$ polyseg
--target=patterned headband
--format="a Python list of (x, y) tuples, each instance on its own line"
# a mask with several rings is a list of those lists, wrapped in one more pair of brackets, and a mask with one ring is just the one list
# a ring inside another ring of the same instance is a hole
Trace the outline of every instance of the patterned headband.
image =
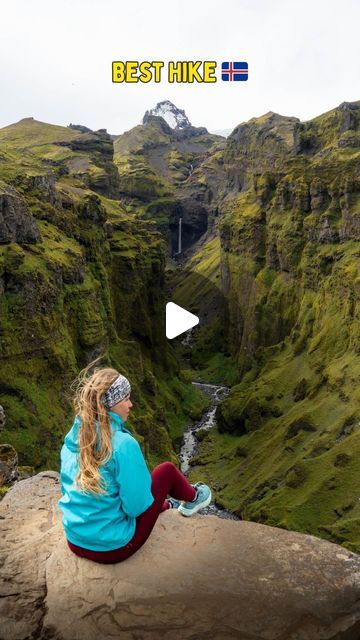
[(122, 400), (129, 395), (131, 391), (131, 387), (129, 382), (127, 378), (120, 374), (111, 385), (105, 394), (101, 398), (102, 403), (108, 408), (110, 408)]

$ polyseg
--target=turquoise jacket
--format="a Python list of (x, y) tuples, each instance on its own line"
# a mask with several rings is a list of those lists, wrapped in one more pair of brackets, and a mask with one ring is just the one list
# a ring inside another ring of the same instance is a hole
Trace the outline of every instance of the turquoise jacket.
[(88, 494), (75, 487), (74, 480), (79, 470), (78, 461), (78, 432), (81, 422), (80, 418), (76, 417), (71, 429), (65, 437), (60, 456), (61, 462), (60, 479), (62, 496), (58, 503), (62, 513), (62, 521), (67, 539), (75, 545), (96, 551), (109, 551), (126, 545), (133, 537), (136, 526), (136, 518), (155, 502), (151, 490), (151, 476), (138, 442), (125, 427), (122, 419), (116, 413), (109, 411), (112, 434), (112, 455), (108, 462), (100, 468), (101, 475), (104, 479), (107, 493), (102, 495)]

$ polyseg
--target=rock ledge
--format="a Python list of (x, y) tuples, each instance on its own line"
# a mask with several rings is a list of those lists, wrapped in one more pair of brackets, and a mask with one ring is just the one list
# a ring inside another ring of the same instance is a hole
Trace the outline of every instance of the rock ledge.
[(1, 568), (0, 596), (0, 638), (4, 640), (46, 639), (69, 640), (81, 639), (94, 640), (116, 638), (123, 640), (181, 639), (242, 640), (360, 640), (360, 557), (341, 547), (314, 537), (245, 521), (239, 522), (200, 515), (185, 519), (175, 510), (161, 514), (148, 541), (134, 556), (117, 565), (102, 565), (74, 556), (67, 547), (61, 524), (61, 514), (57, 504), (60, 494), (58, 472), (47, 471), (16, 483), (0, 503), (0, 546)]

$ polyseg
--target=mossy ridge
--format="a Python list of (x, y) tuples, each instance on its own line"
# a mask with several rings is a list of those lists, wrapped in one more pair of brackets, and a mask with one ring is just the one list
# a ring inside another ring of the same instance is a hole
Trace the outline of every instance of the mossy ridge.
[[(0, 274), (5, 283), (5, 296), (1, 296), (1, 349), (3, 363), (0, 375), (1, 400), (8, 416), (7, 430), (2, 433), (2, 440), (14, 443), (19, 454), (19, 460), (33, 466), (38, 471), (48, 468), (59, 469), (59, 449), (64, 433), (71, 426), (72, 414), (69, 386), (79, 369), (101, 352), (108, 363), (128, 373), (137, 395), (134, 410), (134, 428), (153, 465), (168, 457), (177, 461), (172, 446), (172, 437), (178, 437), (192, 410), (188, 399), (184, 411), (179, 401), (172, 399), (194, 393), (188, 382), (171, 383), (171, 371), (175, 377), (178, 366), (174, 357), (169, 356), (157, 322), (161, 300), (155, 284), (160, 281), (164, 262), (165, 243), (151, 221), (135, 221), (133, 208), (113, 200), (111, 189), (112, 170), (108, 161), (108, 149), (104, 150), (100, 139), (64, 128), (32, 122), (13, 126), (2, 136), (7, 142), (6, 158), (16, 161), (11, 173), (6, 164), (0, 163), (0, 177), (13, 180), (32, 212), (42, 235), (38, 244), (21, 246), (16, 243), (0, 248)], [(103, 177), (109, 171), (109, 192), (94, 194), (92, 180), (98, 176)], [(128, 290), (127, 274), (132, 273), (134, 257), (137, 265), (136, 287), (138, 291), (132, 300)], [(169, 382), (159, 387), (154, 396), (149, 379), (163, 377), (164, 366), (169, 376)], [(36, 149), (32, 148), (28, 129), (37, 130)], [(29, 145), (25, 163), (20, 156), (23, 145)], [(117, 312), (117, 296), (123, 298), (121, 309), (125, 314)], [(151, 345), (157, 345), (158, 358), (152, 358)], [(70, 172), (65, 171), (67, 159), (74, 160)], [(195, 405), (201, 406), (201, 401), (192, 395)], [(105, 157), (103, 165), (100, 158), (103, 149)], [(86, 140), (80, 150), (79, 139)], [(57, 157), (58, 150), (65, 151)], [(139, 303), (143, 313), (139, 315)]]
[[(359, 551), (360, 540), (357, 532), (359, 483), (354, 472), (352, 453), (358, 448), (359, 396), (356, 383), (359, 373), (359, 246), (358, 205), (359, 201), (358, 160), (359, 102), (333, 111), (327, 126), (325, 114), (309, 127), (292, 120), (282, 120), (283, 132), (278, 135), (273, 114), (267, 114), (260, 123), (255, 120), (237, 129), (228, 141), (223, 158), (229, 189), (227, 196), (219, 200), (222, 281), (228, 284), (229, 320), (226, 329), (228, 355), (206, 354), (222, 368), (224, 358), (235, 359), (232, 393), (219, 408), (219, 428), (232, 433), (214, 431), (204, 445), (198, 464), (191, 472), (191, 481), (207, 478), (216, 491), (219, 503), (240, 513), (243, 517), (320, 535)], [(260, 147), (256, 142), (260, 128), (263, 139)], [(198, 248), (198, 259), (202, 259), (202, 247)], [(343, 467), (334, 460), (347, 460)], [(237, 462), (237, 451), (245, 452)], [(221, 384), (221, 377), (213, 377)]]
[[(57, 142), (69, 142), (78, 137), (79, 133), (68, 128), (40, 122), (30, 118), (26, 118), (16, 123), (0, 129), (0, 145), (2, 157), (1, 164), (1, 176), (7, 181), (16, 181), (20, 176), (25, 175), (33, 176), (38, 175), (46, 175), (47, 171), (54, 171), (55, 167), (59, 166), (59, 162), (70, 157), (73, 152), (65, 147), (58, 147)], [(51, 158), (51, 151), (56, 157)], [(55, 162), (55, 166), (51, 163)]]
[(147, 126), (138, 125), (115, 140), (114, 145), (114, 162), (118, 169), (120, 178), (120, 187), (121, 193), (147, 201), (160, 197), (171, 195), (172, 189), (168, 181), (164, 179), (162, 175), (158, 175), (149, 162), (146, 156), (146, 149), (152, 149), (157, 146), (163, 149), (168, 147), (169, 141), (169, 135), (164, 131), (158, 122), (154, 122)]
[(7, 182), (11, 182), (23, 193), (29, 193), (29, 182), (27, 178), (54, 175), (60, 176), (66, 174), (80, 176), (90, 189), (104, 193), (108, 191), (111, 197), (115, 197), (118, 178), (116, 169), (112, 162), (112, 143), (109, 136), (100, 132), (81, 133), (71, 128), (39, 122), (31, 118), (25, 118), (19, 122), (0, 129), (1, 166), (1, 175)]
[[(37, 284), (41, 275), (48, 289), (52, 290), (51, 304), (47, 294), (45, 309), (37, 298), (30, 300), (34, 307), (29, 319), (29, 314), (20, 299), (12, 301), (11, 315), (6, 314), (2, 328), (7, 328), (7, 339), (4, 347), (9, 362), (15, 357), (11, 343), (10, 335), (21, 337), (18, 353), (26, 353), (26, 359), (20, 358), (10, 375), (6, 368), (2, 368), (1, 377), (2, 403), (8, 415), (12, 417), (12, 431), (2, 433), (2, 438), (14, 444), (18, 452), (20, 461), (32, 465), (38, 470), (45, 468), (58, 468), (58, 454), (52, 438), (49, 448), (41, 435), (47, 424), (69, 424), (71, 412), (69, 397), (64, 401), (53, 392), (59, 377), (63, 380), (65, 371), (71, 372), (71, 378), (75, 377), (80, 362), (95, 349), (106, 351), (109, 345), (109, 339), (120, 346), (116, 353), (119, 360), (117, 365), (119, 369), (128, 368), (134, 387), (141, 387), (141, 376), (136, 372), (139, 368), (139, 357), (144, 367), (144, 358), (150, 373), (153, 366), (152, 354), (142, 354), (140, 348), (134, 362), (130, 363), (126, 357), (126, 351), (120, 349), (122, 343), (117, 333), (130, 336), (134, 335), (158, 344), (160, 354), (162, 337), (157, 330), (155, 335), (152, 329), (153, 318), (139, 326), (133, 319), (138, 316), (139, 297), (131, 305), (129, 297), (125, 298), (128, 307), (127, 322), (124, 315), (113, 315), (113, 301), (117, 299), (106, 271), (100, 263), (85, 263), (83, 282), (64, 284), (61, 290), (57, 290), (46, 262), (50, 258), (31, 254), (14, 273), (21, 282), (26, 274), (27, 282), (37, 283), (33, 293), (40, 294)], [(141, 429), (153, 436), (146, 441), (156, 442), (159, 435), (156, 451), (158, 459), (171, 453), (171, 440), (163, 426), (156, 426), (156, 409), (164, 408), (162, 423), (184, 425), (186, 418), (180, 406), (176, 405), (176, 418), (173, 410), (169, 411), (171, 388), (169, 392), (160, 389), (156, 399), (145, 404), (145, 411), (140, 419)], [(151, 250), (142, 243), (140, 253), (137, 246), (137, 290), (144, 291), (142, 277), (152, 279), (152, 268), (160, 269), (161, 254), (157, 253), (156, 261), (146, 259)], [(122, 288), (126, 279), (126, 264), (133, 266), (133, 257), (118, 256), (114, 251), (110, 268), (113, 273), (115, 263)], [(25, 384), (29, 371), (28, 361), (40, 369), (33, 377), (38, 381), (42, 376), (45, 380), (43, 394), (39, 396), (36, 383), (29, 389)], [(52, 415), (48, 415), (43, 406), (44, 399), (52, 396)], [(55, 274), (69, 265), (59, 260), (56, 265)], [(30, 412), (36, 416), (37, 429), (29, 418), (29, 402), (31, 406)], [(148, 318), (148, 310), (142, 299), (143, 319)], [(9, 392), (4, 386), (10, 378), (12, 382)], [(42, 456), (35, 455), (41, 443)], [(144, 257), (144, 271), (139, 257)], [(10, 320), (17, 317), (17, 325)], [(130, 311), (136, 308), (137, 315)], [(113, 286), (119, 287), (119, 280)]]
[[(257, 299), (251, 313), (256, 327), (257, 322), (254, 316), (261, 301), (261, 294), (251, 276), (252, 271), (256, 277), (257, 269), (270, 268), (275, 272), (286, 272), (289, 286), (293, 286), (293, 297), (298, 297), (297, 283), (302, 277), (302, 290), (315, 287), (315, 278), (324, 275), (315, 270), (318, 247), (339, 241), (343, 235), (356, 234), (356, 229), (349, 228), (348, 216), (352, 209), (355, 213), (359, 187), (354, 164), (349, 165), (340, 172), (336, 160), (336, 148), (333, 152), (333, 170), (320, 173), (313, 163), (313, 157), (307, 157), (305, 173), (303, 161), (297, 166), (297, 159), (284, 157), (281, 174), (275, 178), (275, 173), (249, 177), (245, 166), (245, 187), (239, 196), (228, 197), (223, 205), (220, 232), (225, 275), (232, 274), (234, 282), (230, 284), (230, 296), (233, 287), (235, 296), (239, 291), (238, 273), (244, 282), (244, 268), (239, 264), (239, 269), (234, 270), (234, 256), (248, 256), (252, 264), (245, 277), (248, 300), (252, 295)], [(239, 303), (234, 302), (230, 307), (245, 323), (245, 300), (240, 295)], [(237, 138), (235, 134), (229, 146), (235, 145), (234, 151), (246, 155), (247, 147), (237, 148)], [(298, 299), (287, 325), (288, 330), (296, 315), (300, 300)], [(239, 330), (245, 338), (247, 329), (240, 326)], [(322, 260), (326, 270), (325, 259), (332, 266), (330, 256)], [(255, 136), (256, 130), (252, 130), (249, 124), (250, 135)], [(249, 340), (254, 332), (248, 328)], [(244, 355), (247, 359), (246, 367), (250, 365), (249, 357)], [(312, 229), (308, 226), (313, 215)], [(334, 262), (338, 252), (334, 252)], [(274, 344), (278, 341), (273, 335)], [(351, 112), (357, 114), (355, 107)], [(247, 346), (242, 339), (242, 346)], [(250, 352), (254, 353), (254, 345)]]
[[(155, 362), (150, 353), (142, 353), (139, 346), (135, 352), (117, 337), (117, 330), (132, 337), (134, 329), (139, 334), (139, 330), (130, 316), (127, 324), (124, 317), (111, 321), (112, 304), (103, 284), (94, 275), (92, 266), (87, 264), (83, 282), (64, 285), (62, 290), (54, 300), (53, 309), (40, 316), (32, 315), (29, 323), (29, 314), (13, 306), (11, 316), (7, 315), (3, 327), (8, 327), (7, 334), (10, 339), (10, 325), (13, 336), (24, 340), (18, 347), (17, 356), (8, 349), (7, 362), (16, 361), (10, 366), (2, 367), (0, 384), (2, 403), (8, 415), (10, 428), (1, 435), (4, 441), (13, 443), (18, 452), (20, 462), (33, 465), (38, 471), (48, 467), (58, 469), (58, 453), (57, 440), (61, 441), (61, 426), (54, 433), (49, 426), (69, 424), (71, 420), (70, 396), (64, 398), (64, 390), (76, 375), (79, 365), (95, 349), (110, 350), (113, 364), (128, 373), (138, 397), (150, 396), (149, 401), (135, 402), (135, 423), (145, 437), (148, 448), (149, 459), (160, 461), (165, 457), (173, 458), (171, 439), (180, 437), (181, 429), (186, 423), (186, 403), (183, 409), (179, 401), (173, 402), (173, 393), (182, 398), (189, 388), (188, 384), (180, 383), (175, 390), (170, 382), (159, 387), (154, 397), (142, 384), (150, 375)], [(163, 365), (160, 358), (157, 376), (162, 377)], [(143, 327), (143, 339), (151, 328), (150, 323)], [(62, 382), (61, 394), (55, 393), (60, 378)], [(127, 259), (117, 257), (116, 262), (127, 262)], [(160, 340), (161, 336), (150, 335), (152, 340)], [(16, 316), (18, 327), (9, 319)], [(34, 382), (29, 386), (27, 382), (29, 376)], [(36, 274), (37, 262), (32, 267)], [(8, 339), (7, 344), (9, 349), (12, 341)], [(149, 266), (145, 270), (150, 277)], [(65, 371), (67, 383), (63, 383)], [(40, 383), (44, 389), (39, 391)], [(53, 432), (51, 439), (47, 434)], [(9, 388), (8, 380), (12, 381)]]

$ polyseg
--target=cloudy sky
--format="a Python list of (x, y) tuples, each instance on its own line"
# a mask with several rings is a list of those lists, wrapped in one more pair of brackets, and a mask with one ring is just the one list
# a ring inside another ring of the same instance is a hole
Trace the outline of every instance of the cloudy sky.
[[(0, 79), (1, 85), (0, 128), (30, 115), (41, 121), (67, 126), (70, 122), (83, 124), (93, 129), (106, 128), (111, 133), (121, 133), (140, 122), (145, 111), (164, 99), (169, 99), (186, 112), (193, 125), (206, 127), (211, 131), (233, 127), (250, 118), (272, 111), (306, 120), (328, 111), (342, 102), (360, 100), (359, 44), (360, 4), (358, 0), (250, 0), (186, 0), (180, 1), (162, 0), (123, 2), (115, 0), (19, 0), (1, 0)], [(247, 82), (222, 82), (220, 78), (216, 84), (168, 84), (165, 79), (160, 83), (112, 84), (110, 63), (114, 60), (193, 60), (215, 60), (220, 67), (222, 61), (241, 60), (249, 63), (249, 78)]]

